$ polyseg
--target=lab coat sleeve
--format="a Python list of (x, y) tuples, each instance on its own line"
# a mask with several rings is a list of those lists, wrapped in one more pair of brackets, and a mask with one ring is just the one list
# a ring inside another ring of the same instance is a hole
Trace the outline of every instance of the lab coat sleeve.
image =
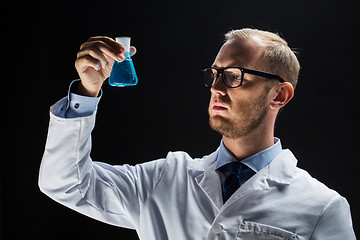
[(324, 239), (331, 240), (344, 240), (342, 239), (351, 240), (356, 240), (355, 234), (353, 230), (350, 209), (349, 205), (346, 199), (340, 196), (338, 196), (330, 202), (323, 212), (319, 217), (310, 240), (320, 240)]
[(148, 196), (156, 186), (161, 177), (165, 167), (165, 159), (162, 159), (133, 166), (128, 165), (114, 166), (104, 163), (92, 161), (90, 157), (91, 145), (91, 132), (95, 124), (95, 113), (87, 117), (71, 118), (64, 118), (55, 115), (66, 103), (66, 97), (52, 107), (50, 114), (50, 120), (47, 140), (39, 174), (39, 186), (41, 191), (56, 201), (66, 206), (83, 214), (112, 225), (135, 229), (139, 226), (139, 218), (142, 205)]

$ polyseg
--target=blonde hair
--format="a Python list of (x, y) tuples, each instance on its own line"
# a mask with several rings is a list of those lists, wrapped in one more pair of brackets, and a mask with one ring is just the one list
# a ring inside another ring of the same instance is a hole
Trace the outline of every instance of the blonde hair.
[(300, 65), (298, 60), (294, 51), (290, 49), (287, 42), (277, 34), (271, 32), (248, 28), (242, 28), (244, 29), (232, 30), (225, 34), (225, 41), (245, 39), (249, 40), (252, 39), (256, 39), (260, 41), (264, 46), (264, 52), (260, 62), (262, 68), (261, 70), (278, 75), (288, 82), (292, 84), (294, 88), (296, 87), (299, 73), (300, 69)]

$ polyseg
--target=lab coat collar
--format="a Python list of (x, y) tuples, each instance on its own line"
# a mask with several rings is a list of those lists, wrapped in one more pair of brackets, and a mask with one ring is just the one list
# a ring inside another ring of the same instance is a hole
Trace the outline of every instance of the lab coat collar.
[(277, 157), (270, 162), (271, 163), (254, 175), (239, 188), (226, 202), (222, 208), (225, 208), (233, 203), (239, 199), (246, 194), (252, 191), (258, 191), (269, 190), (271, 186), (277, 186), (281, 185), (286, 186), (290, 185), (296, 171), (296, 167), (297, 161), (295, 157), (290, 150), (287, 149), (282, 151)]
[(211, 200), (218, 210), (229, 205), (250, 191), (259, 190), (266, 190), (270, 189), (269, 183), (273, 184), (290, 185), (291, 182), (296, 170), (297, 160), (290, 150), (286, 149), (280, 154), (268, 165), (252, 177), (234, 193), (224, 205), (223, 203), (221, 189), (221, 182), (218, 174), (215, 170), (216, 160), (219, 148), (215, 152), (204, 158), (195, 160), (188, 165), (188, 174), (193, 177), (199, 186)]
[(286, 185), (290, 185), (292, 179), (296, 172), (297, 160), (293, 154), (289, 149), (285, 149), (282, 153), (271, 162), (265, 169), (267, 169), (268, 175), (268, 180), (272, 181), (276, 183)]

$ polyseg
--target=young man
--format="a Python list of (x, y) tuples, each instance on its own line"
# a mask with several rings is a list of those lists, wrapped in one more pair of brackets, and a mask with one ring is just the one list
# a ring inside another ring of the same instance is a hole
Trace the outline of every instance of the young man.
[[(297, 58), (284, 40), (274, 33), (252, 29), (242, 29), (229, 32), (212, 66), (204, 70), (204, 82), (212, 90), (209, 108), (209, 121), (212, 128), (222, 134), (222, 140), (218, 149), (213, 153), (200, 159), (193, 159), (185, 152), (170, 152), (166, 158), (133, 166), (126, 165), (114, 166), (90, 160), (91, 142), (90, 136), (95, 123), (95, 115), (101, 86), (110, 73), (114, 60), (123, 61), (123, 46), (106, 37), (93, 37), (81, 46), (75, 65), (81, 80), (72, 83), (69, 95), (52, 106), (48, 139), (40, 170), (39, 183), (40, 189), (51, 198), (81, 213), (107, 223), (136, 230), (141, 239), (187, 239), (355, 239), (349, 207), (346, 199), (313, 178), (305, 171), (296, 167), (297, 160), (289, 150), (282, 150), (280, 139), (274, 138), (274, 126), (277, 114), (293, 97), (300, 67)], [(134, 54), (136, 49), (131, 47)]]

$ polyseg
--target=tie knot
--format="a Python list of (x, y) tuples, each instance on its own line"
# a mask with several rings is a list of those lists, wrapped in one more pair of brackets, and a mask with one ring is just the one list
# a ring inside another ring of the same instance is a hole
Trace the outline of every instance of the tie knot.
[(236, 161), (226, 164), (220, 168), (220, 171), (226, 176), (230, 176), (228, 175), (234, 174), (239, 175), (241, 171), (242, 167), (243, 169), (243, 164), (239, 162)]
[(250, 178), (255, 174), (255, 172), (244, 164), (240, 162), (236, 161), (226, 164), (219, 168), (219, 172), (222, 184), (223, 199), (224, 203), (225, 203), (230, 196), (243, 184)]

